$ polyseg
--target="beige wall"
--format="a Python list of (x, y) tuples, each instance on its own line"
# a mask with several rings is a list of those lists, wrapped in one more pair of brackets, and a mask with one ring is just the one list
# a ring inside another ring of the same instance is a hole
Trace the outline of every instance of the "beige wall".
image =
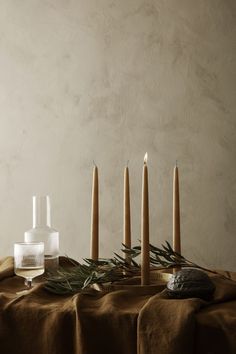
[(149, 153), (150, 182), (151, 242), (158, 244), (166, 239), (171, 241), (172, 225), (172, 170), (175, 160), (179, 159), (181, 187), (183, 253), (197, 262), (220, 268), (236, 269), (235, 251), (236, 247), (236, 182), (235, 165), (236, 149), (235, 90), (236, 86), (235, 73), (236, 5), (235, 0), (112, 0), (9, 0), (0, 2), (0, 241), (0, 256), (11, 254), (13, 242), (22, 239), (24, 231), (31, 226), (31, 195), (35, 193), (48, 193), (52, 196), (54, 225), (61, 231), (61, 252), (77, 258), (89, 256), (91, 174), (93, 158), (99, 166), (101, 186), (101, 256), (108, 256), (120, 247), (122, 232), (122, 199), (123, 167), (129, 159), (132, 199), (132, 225), (134, 243), (139, 238), (140, 220), (140, 192), (142, 159), (145, 152)]

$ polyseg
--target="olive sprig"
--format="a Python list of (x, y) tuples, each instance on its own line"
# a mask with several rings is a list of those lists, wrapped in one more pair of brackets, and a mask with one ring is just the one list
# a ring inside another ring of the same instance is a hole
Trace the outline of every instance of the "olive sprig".
[[(72, 294), (86, 290), (94, 284), (101, 284), (117, 282), (129, 278), (140, 275), (141, 270), (140, 265), (137, 259), (141, 253), (141, 247), (140, 245), (129, 248), (123, 244), (122, 253), (123, 251), (123, 257), (115, 252), (113, 258), (101, 258), (96, 261), (85, 257), (83, 264), (71, 260), (71, 267), (60, 267), (57, 271), (47, 275), (45, 287), (50, 292), (61, 295)], [(174, 251), (167, 240), (160, 248), (150, 244), (150, 271), (154, 270), (189, 267), (197, 268), (211, 273), (218, 274), (217, 272), (198, 265), (195, 263), (187, 259), (182, 255)]]

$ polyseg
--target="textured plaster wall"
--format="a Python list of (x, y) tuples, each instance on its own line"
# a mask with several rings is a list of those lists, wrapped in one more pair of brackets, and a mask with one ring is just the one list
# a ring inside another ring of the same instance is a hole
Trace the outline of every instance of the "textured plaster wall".
[(182, 237), (183, 253), (197, 262), (211, 266), (236, 270), (236, 171), (235, 167), (236, 147), (235, 53), (236, 35), (236, 2), (232, 0), (100, 0), (9, 0), (0, 2), (0, 256), (11, 254), (13, 242), (23, 239), (23, 232), (31, 226), (31, 195), (35, 193), (47, 193), (51, 195), (53, 207), (53, 224), (61, 231), (61, 252), (76, 258), (89, 255), (91, 178), (93, 159), (100, 168), (101, 256), (108, 256), (120, 247), (122, 235), (122, 197), (123, 167), (129, 159), (132, 200), (132, 227), (134, 244), (140, 236), (141, 169), (144, 152), (149, 152), (151, 241), (156, 244), (172, 238), (172, 168), (177, 158), (180, 167), (182, 218)]

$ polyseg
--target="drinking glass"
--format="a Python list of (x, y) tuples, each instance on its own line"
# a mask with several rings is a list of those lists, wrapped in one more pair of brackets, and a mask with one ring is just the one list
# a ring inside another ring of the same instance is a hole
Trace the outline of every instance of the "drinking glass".
[(32, 279), (43, 274), (44, 272), (44, 242), (34, 242), (30, 243), (20, 242), (14, 244), (14, 266), (15, 274), (22, 277), (26, 279), (26, 284), (29, 289), (32, 287)]

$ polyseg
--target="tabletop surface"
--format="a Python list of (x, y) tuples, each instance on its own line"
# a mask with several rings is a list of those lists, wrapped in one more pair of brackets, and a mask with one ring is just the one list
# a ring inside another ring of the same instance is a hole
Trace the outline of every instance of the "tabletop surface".
[(15, 294), (24, 288), (24, 283), (23, 279), (14, 275), (13, 260), (10, 256), (0, 261), (0, 353), (7, 354), (101, 354), (210, 354), (236, 354), (236, 280), (236, 273), (224, 272), (233, 279), (227, 280), (219, 276), (211, 278), (216, 287), (214, 298), (209, 302), (194, 298), (178, 300), (174, 299), (169, 299), (165, 291), (155, 294), (147, 292), (120, 290), (109, 292), (90, 291), (89, 293), (61, 296), (49, 293), (44, 288), (44, 284), (38, 284), (26, 294), (19, 295)]

